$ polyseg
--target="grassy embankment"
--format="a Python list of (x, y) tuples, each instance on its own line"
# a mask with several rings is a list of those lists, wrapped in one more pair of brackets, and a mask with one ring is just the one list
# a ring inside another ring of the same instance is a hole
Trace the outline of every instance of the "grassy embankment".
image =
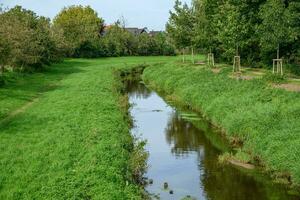
[(12, 75), (4, 87), (0, 88), (0, 199), (140, 199), (142, 191), (133, 179), (136, 168), (141, 163), (137, 162), (133, 139), (130, 134), (130, 126), (127, 115), (127, 99), (122, 96), (119, 91), (120, 81), (114, 73), (115, 69), (127, 70), (140, 63), (165, 62), (176, 58), (160, 57), (131, 57), (127, 58), (112, 58), (89, 60), (80, 59), (68, 60), (61, 64), (54, 65), (45, 72), (28, 75)]
[(242, 145), (235, 156), (242, 161), (261, 165), (275, 174), (277, 178), (283, 178), (295, 184), (300, 184), (300, 94), (272, 88), (266, 79), (241, 80), (237, 80), (230, 78), (231, 68), (224, 69), (219, 73), (214, 73), (207, 68), (178, 64), (173, 63), (159, 66), (148, 67), (144, 72), (143, 77), (144, 81), (152, 87), (165, 92), (169, 95), (186, 105), (188, 105), (194, 109), (200, 111), (216, 125), (222, 128), (230, 140), (237, 144), (241, 140)]

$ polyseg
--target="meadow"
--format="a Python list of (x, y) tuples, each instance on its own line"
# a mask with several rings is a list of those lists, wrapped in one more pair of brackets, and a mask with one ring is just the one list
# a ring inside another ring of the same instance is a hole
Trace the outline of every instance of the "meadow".
[(135, 163), (137, 159), (134, 139), (130, 134), (130, 120), (127, 114), (128, 110), (127, 98), (120, 93), (121, 87), (121, 81), (116, 72), (120, 70), (129, 70), (140, 64), (147, 63), (165, 62), (177, 58), (159, 57), (130, 57), (126, 58), (80, 59), (69, 59), (60, 64), (56, 64), (48, 68), (44, 72), (31, 74), (7, 74), (7, 82), (0, 90), (0, 199), (141, 199), (143, 191), (134, 178), (136, 168), (140, 163)]
[[(238, 138), (243, 144), (237, 151), (236, 157), (263, 166), (271, 171), (282, 172), (275, 174), (296, 184), (300, 183), (299, 145), (300, 94), (272, 88), (267, 79), (236, 80), (229, 77), (230, 69), (225, 67), (218, 75), (202, 65), (182, 64), (180, 57), (121, 57), (119, 58), (84, 59), (66, 59), (63, 63), (55, 64), (37, 73), (6, 73), (6, 84), (0, 88), (0, 199), (143, 199), (144, 191), (138, 181), (139, 170), (143, 170), (146, 157), (141, 146), (130, 134), (131, 122), (128, 113), (128, 103), (126, 95), (122, 94), (122, 84), (121, 75), (129, 74), (135, 69), (147, 66), (142, 79), (157, 90), (166, 92), (184, 104), (202, 113), (215, 124), (224, 129), (226, 135), (234, 141)], [(204, 56), (197, 56), (196, 60), (203, 60)], [(190, 62), (190, 56), (185, 59)]]
[(261, 78), (249, 80), (241, 80), (230, 77), (232, 72), (232, 68), (225, 68), (218, 73), (204, 66), (197, 66), (189, 64), (175, 64), (169, 63), (164, 65), (149, 67), (145, 69), (143, 76), (144, 81), (153, 88), (166, 93), (174, 99), (191, 108), (202, 113), (217, 126), (220, 127), (229, 139), (236, 148), (235, 158), (247, 163), (249, 162), (261, 166), (274, 175), (276, 179), (281, 179), (290, 184), (292, 183), (296, 185), (300, 184), (300, 162), (299, 158), (300, 150), (300, 100), (300, 93), (290, 92), (280, 89), (273, 89), (268, 78)]

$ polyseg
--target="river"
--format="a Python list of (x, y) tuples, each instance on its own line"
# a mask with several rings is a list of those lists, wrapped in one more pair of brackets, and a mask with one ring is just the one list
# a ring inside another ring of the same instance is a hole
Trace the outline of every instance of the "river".
[(152, 198), (179, 200), (184, 198), (188, 199), (231, 200), (237, 200), (298, 199), (298, 198), (289, 194), (286, 188), (280, 185), (273, 183), (270, 178), (255, 170), (246, 170), (230, 165), (223, 165), (218, 162), (218, 155), (231, 150), (215, 128), (197, 114), (182, 108), (175, 106), (173, 102), (165, 100), (154, 91), (150, 90), (142, 83), (138, 81), (126, 82), (126, 88), (129, 99), (132, 106), (130, 110), (131, 115), (134, 121), (134, 126), (132, 129), (132, 134), (148, 141), (145, 149), (149, 152), (149, 157), (148, 162), (149, 168), (145, 176), (149, 179), (153, 180), (153, 184), (146, 185), (146, 191), (152, 195)]

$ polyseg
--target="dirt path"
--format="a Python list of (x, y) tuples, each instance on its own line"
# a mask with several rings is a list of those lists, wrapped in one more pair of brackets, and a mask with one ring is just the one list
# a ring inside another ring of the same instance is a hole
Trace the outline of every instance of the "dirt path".
[(25, 110), (26, 110), (30, 107), (32, 107), (30, 106), (39, 100), (39, 99), (40, 98), (36, 97), (19, 108), (8, 114), (9, 115), (4, 118), (0, 120), (0, 125), (3, 124), (7, 123), (8, 122), (13, 118), (21, 113), (25, 112)]
[(298, 84), (288, 83), (284, 83), (286, 84), (274, 84), (273, 87), (276, 88), (284, 89), (288, 91), (296, 92), (300, 92), (300, 85)]

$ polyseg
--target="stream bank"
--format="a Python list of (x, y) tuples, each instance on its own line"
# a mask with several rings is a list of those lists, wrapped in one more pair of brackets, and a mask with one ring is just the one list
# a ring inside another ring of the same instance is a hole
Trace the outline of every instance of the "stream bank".
[(280, 185), (274, 184), (269, 178), (254, 170), (248, 171), (229, 165), (220, 165), (218, 158), (225, 152), (231, 152), (230, 148), (222, 138), (217, 131), (208, 121), (198, 114), (188, 109), (178, 106), (175, 101), (163, 98), (157, 93), (147, 87), (139, 80), (130, 80), (126, 82), (126, 89), (131, 107), (130, 111), (134, 124), (131, 134), (147, 141), (146, 149), (149, 153), (148, 165), (149, 167), (146, 176), (150, 183), (145, 188), (153, 199), (182, 199), (187, 197), (197, 199), (287, 199), (296, 199), (296, 197), (289, 194), (288, 190)]
[(299, 126), (299, 116), (297, 111), (300, 107), (299, 101), (300, 95), (280, 90), (276, 90), (268, 88), (268, 83), (264, 80), (256, 80), (246, 81), (232, 80), (228, 78), (228, 70), (222, 70), (219, 75), (213, 74), (210, 70), (193, 68), (191, 66), (179, 64), (168, 64), (159, 66), (149, 67), (144, 71), (143, 78), (147, 85), (160, 92), (166, 93), (181, 104), (187, 106), (193, 110), (203, 113), (205, 118), (209, 119), (212, 123), (222, 127), (223, 134), (232, 141), (237, 143), (239, 147), (234, 155), (235, 159), (248, 163), (258, 165), (272, 175), (274, 179), (292, 187), (297, 190), (298, 170), (298, 161), (297, 157), (299, 149), (295, 147), (299, 144), (297, 137)]

